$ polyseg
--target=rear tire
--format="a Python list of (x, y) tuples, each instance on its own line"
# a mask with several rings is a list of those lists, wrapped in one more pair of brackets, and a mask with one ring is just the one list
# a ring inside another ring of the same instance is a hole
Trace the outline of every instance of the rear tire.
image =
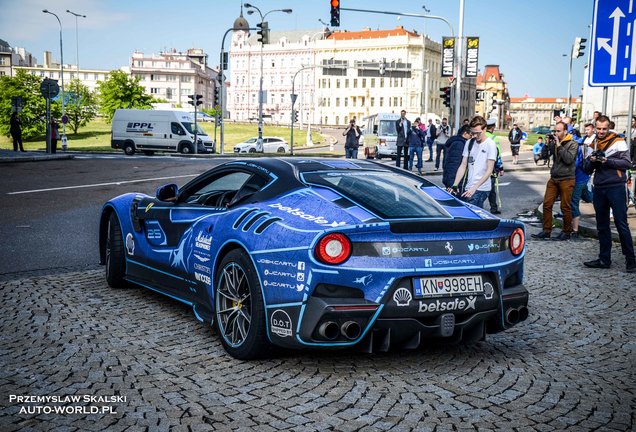
[(266, 357), (270, 355), (273, 347), (267, 339), (265, 310), (258, 278), (255, 269), (246, 253), (238, 248), (228, 253), (221, 262), (215, 280), (214, 297), (215, 313), (215, 325), (221, 339), (221, 343), (228, 354), (237, 359), (246, 360)]
[(107, 231), (105, 250), (105, 273), (107, 282), (110, 287), (117, 288), (126, 287), (128, 283), (124, 280), (126, 267), (125, 258), (124, 242), (120, 225), (117, 215), (113, 212), (109, 216)]
[(135, 154), (135, 146), (133, 142), (126, 142), (124, 145), (124, 153), (129, 156), (131, 156)]

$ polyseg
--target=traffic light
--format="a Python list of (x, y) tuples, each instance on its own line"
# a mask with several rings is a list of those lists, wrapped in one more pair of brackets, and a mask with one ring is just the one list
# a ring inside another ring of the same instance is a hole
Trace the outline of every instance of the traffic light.
[(220, 87), (216, 87), (214, 93), (214, 106), (215, 108), (220, 106), (220, 93), (221, 89)]
[(575, 125), (578, 123), (578, 116), (579, 112), (578, 108), (575, 108), (572, 112), (572, 116), (571, 114), (572, 120), (572, 124)]
[(202, 104), (204, 102), (200, 99), (202, 99), (202, 95), (196, 94), (198, 95), (188, 95), (188, 98), (191, 100), (187, 102), (195, 107), (195, 105), (197, 106)]
[(269, 44), (269, 33), (268, 22), (262, 22), (257, 24), (257, 27), (260, 29), (257, 31), (258, 37), (258, 42), (261, 42), (261, 44)]
[(340, 25), (340, 0), (330, 0), (331, 12), (330, 16), (331, 18), (330, 22), (331, 26), (335, 27), (339, 27)]
[(293, 121), (294, 123), (298, 123), (298, 112), (297, 110), (293, 110), (292, 113)]
[(441, 91), (440, 97), (442, 98), (444, 106), (449, 107), (451, 106), (451, 86), (448, 86), (440, 88), (440, 93)]
[(386, 69), (386, 59), (384, 58), (380, 61), (379, 66), (379, 74), (381, 75), (385, 75)]
[(586, 48), (584, 44), (587, 40), (586, 38), (576, 37), (575, 40), (572, 51), (572, 58), (577, 58), (581, 56), (583, 56), (585, 48)]

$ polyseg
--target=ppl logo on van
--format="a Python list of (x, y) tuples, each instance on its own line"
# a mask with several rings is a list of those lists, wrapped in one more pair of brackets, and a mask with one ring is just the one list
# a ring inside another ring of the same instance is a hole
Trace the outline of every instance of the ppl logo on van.
[(126, 130), (126, 132), (138, 132), (142, 133), (152, 131), (154, 128), (154, 124), (150, 122), (128, 122)]

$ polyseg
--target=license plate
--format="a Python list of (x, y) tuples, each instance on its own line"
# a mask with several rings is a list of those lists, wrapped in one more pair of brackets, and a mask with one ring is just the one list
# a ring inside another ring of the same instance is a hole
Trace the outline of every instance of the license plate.
[(484, 292), (483, 280), (481, 275), (466, 275), (468, 276), (436, 277), (431, 277), (415, 278), (413, 282), (415, 298), (430, 298), (446, 296), (463, 296), (477, 294)]

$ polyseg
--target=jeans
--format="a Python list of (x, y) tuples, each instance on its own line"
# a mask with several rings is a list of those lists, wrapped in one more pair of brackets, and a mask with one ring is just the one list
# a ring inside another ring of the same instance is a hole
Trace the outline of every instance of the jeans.
[(575, 178), (560, 180), (555, 180), (551, 178), (547, 182), (543, 205), (543, 231), (549, 234), (552, 230), (552, 211), (554, 203), (560, 194), (560, 206), (563, 216), (563, 227), (562, 231), (567, 234), (572, 233), (572, 214), (571, 210), (572, 192), (574, 188)]
[(345, 147), (345, 152), (346, 152), (345, 156), (346, 158), (350, 158), (357, 159), (358, 152), (358, 148), (357, 147), (353, 148), (349, 147)]
[(596, 215), (596, 221), (600, 248), (599, 259), (605, 263), (611, 264), (612, 235), (610, 227), (610, 209), (613, 211), (614, 223), (617, 229), (623, 255), (628, 259), (634, 259), (634, 248), (627, 219), (627, 194), (626, 187), (624, 184), (615, 186), (602, 188), (595, 188), (594, 193), (593, 202)]
[(579, 205), (581, 199), (587, 202), (593, 202), (593, 193), (589, 190), (587, 186), (587, 182), (575, 184), (572, 194), (571, 203), (572, 218), (575, 218), (581, 216)]
[(400, 167), (400, 161), (402, 157), (402, 153), (404, 159), (403, 164), (403, 168), (406, 169), (408, 168), (408, 158), (409, 160), (408, 154), (409, 148), (407, 145), (399, 146), (398, 144), (397, 148), (396, 161), (396, 167)]
[(434, 140), (431, 138), (427, 138), (427, 144), (429, 152), (429, 159), (427, 160), (432, 161), (433, 159), (433, 148), (432, 148)]
[(442, 159), (445, 158), (446, 148), (444, 144), (436, 144), (436, 153), (435, 164), (435, 168), (438, 169), (440, 165), (440, 155), (441, 153)]
[(409, 147), (409, 154), (408, 159), (409, 157), (408, 168), (410, 170), (412, 170), (414, 159), (414, 155), (417, 155), (417, 161), (416, 166), (418, 170), (420, 173), (423, 165), (422, 156), (423, 148), (424, 147), (420, 146), (418, 147)]
[(490, 191), (478, 191), (480, 190), (476, 191), (474, 195), (469, 198), (462, 198), (462, 200), (473, 205), (477, 206), (481, 208), (484, 208), (484, 204), (486, 199), (487, 199), (489, 192)]

